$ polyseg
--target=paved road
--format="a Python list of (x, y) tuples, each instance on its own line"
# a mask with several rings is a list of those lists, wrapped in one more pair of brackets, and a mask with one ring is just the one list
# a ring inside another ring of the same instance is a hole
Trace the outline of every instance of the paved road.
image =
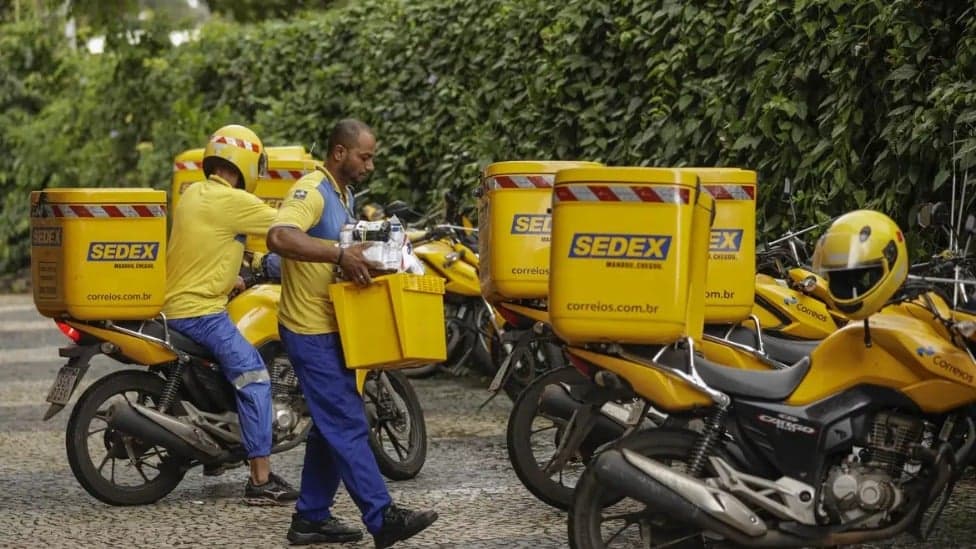
[[(46, 407), (44, 397), (61, 363), (56, 349), (67, 341), (49, 320), (38, 317), (27, 297), (0, 295), (0, 542), (0, 547), (278, 547), (288, 545), (284, 537), (292, 509), (244, 507), (239, 498), (247, 474), (242, 468), (216, 478), (203, 478), (198, 469), (190, 472), (176, 491), (156, 504), (137, 508), (112, 508), (93, 499), (76, 483), (66, 462), (63, 434), (68, 415), (65, 411), (47, 423), (40, 420)], [(405, 505), (435, 508), (442, 517), (431, 530), (397, 547), (488, 548), (566, 548), (564, 516), (535, 500), (518, 482), (507, 461), (503, 429), (510, 404), (501, 396), (479, 413), (476, 408), (486, 395), (482, 385), (472, 380), (436, 379), (415, 382), (425, 408), (430, 438), (428, 461), (421, 475), (414, 480), (389, 484), (395, 499)], [(968, 480), (960, 488), (936, 539), (922, 545), (907, 538), (883, 547), (976, 547), (972, 524), (976, 503), (976, 485)], [(303, 450), (299, 448), (273, 458), (274, 468), (297, 484)], [(120, 367), (100, 356), (86, 377), (86, 383)], [(341, 493), (336, 510), (339, 516), (355, 521), (359, 516), (348, 497)], [(342, 547), (372, 547), (371, 541)]]
[[(205, 478), (196, 468), (171, 495), (151, 506), (132, 508), (108, 507), (89, 496), (75, 481), (65, 458), (64, 431), (68, 415), (66, 410), (48, 422), (42, 422), (47, 390), (61, 364), (56, 348), (67, 341), (50, 321), (37, 315), (28, 297), (0, 296), (0, 533), (0, 547), (220, 547), (283, 547), (292, 508), (253, 508), (239, 503), (247, 473), (241, 468), (215, 478)], [(538, 502), (522, 488), (509, 467), (504, 442), (504, 426), (510, 404), (502, 395), (479, 413), (475, 410), (487, 392), (473, 380), (435, 379), (415, 383), (425, 407), (430, 439), (427, 464), (417, 479), (389, 484), (395, 500), (406, 506), (435, 508), (442, 517), (428, 532), (396, 547), (555, 548), (565, 547), (565, 522), (561, 514)], [(303, 446), (272, 458), (275, 469), (298, 485)], [(85, 378), (88, 383), (120, 366), (100, 356)], [(339, 516), (358, 522), (358, 513), (349, 498), (342, 492), (335, 510)], [(373, 547), (370, 541), (342, 547)]]

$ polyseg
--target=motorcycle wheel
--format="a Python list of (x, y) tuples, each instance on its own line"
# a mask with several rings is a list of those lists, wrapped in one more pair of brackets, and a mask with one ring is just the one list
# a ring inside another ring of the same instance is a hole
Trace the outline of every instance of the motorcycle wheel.
[[(616, 493), (601, 483), (591, 469), (586, 469), (577, 485), (568, 522), (568, 530), (571, 549), (601, 549), (666, 546), (670, 549), (699, 549), (706, 547), (701, 531), (676, 524), (666, 515), (652, 513), (643, 503)], [(686, 431), (652, 430), (638, 432), (615, 443), (615, 447), (634, 450), (642, 455), (679, 468), (690, 459), (698, 438), (697, 433)]]
[(407, 480), (417, 476), (425, 463), (427, 450), (427, 436), (425, 419), (418, 396), (405, 375), (397, 371), (374, 371), (369, 374), (364, 387), (364, 395), (370, 421), (369, 442), (382, 474), (392, 480)]
[[(502, 388), (513, 403), (525, 388), (533, 381), (547, 372), (567, 365), (560, 346), (542, 340), (531, 342), (520, 356), (511, 358), (515, 363), (509, 366), (509, 372)], [(490, 350), (495, 372), (499, 369), (513, 349), (506, 349), (497, 336), (493, 336), (490, 341)], [(512, 337), (510, 345), (514, 347), (517, 337)], [(515, 335), (515, 330), (509, 330), (508, 334)]]
[(483, 302), (479, 302), (471, 315), (472, 323), (472, 331), (475, 336), (472, 341), (473, 349), (469, 361), (483, 374), (489, 376), (493, 376), (496, 371), (489, 348), (491, 339), (495, 334), (494, 326), (492, 325), (492, 321), (487, 309)]
[(516, 474), (522, 483), (536, 498), (549, 505), (566, 511), (572, 504), (574, 490), (579, 476), (585, 465), (579, 460), (568, 462), (564, 470), (549, 477), (543, 472), (546, 465), (555, 454), (568, 420), (541, 414), (539, 410), (539, 401), (544, 389), (551, 384), (567, 384), (588, 383), (585, 377), (573, 367), (563, 367), (543, 374), (530, 383), (515, 400), (507, 425), (506, 438), (509, 459)]
[[(150, 504), (166, 496), (179, 484), (185, 474), (188, 463), (185, 459), (169, 454), (165, 447), (147, 445), (136, 437), (111, 429), (106, 420), (108, 410), (114, 402), (124, 399), (130, 402), (155, 407), (163, 391), (164, 379), (146, 371), (125, 370), (110, 374), (96, 381), (82, 394), (72, 411), (66, 430), (66, 447), (69, 464), (74, 475), (85, 490), (94, 497), (110, 505), (125, 506)], [(135, 466), (130, 461), (129, 449), (135, 457)]]

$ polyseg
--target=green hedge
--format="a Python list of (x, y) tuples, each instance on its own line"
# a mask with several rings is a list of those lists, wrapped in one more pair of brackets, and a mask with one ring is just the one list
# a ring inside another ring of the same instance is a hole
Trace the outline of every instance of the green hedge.
[(164, 47), (162, 29), (150, 29), (142, 43), (97, 56), (73, 54), (52, 34), (36, 28), (5, 26), (0, 34), (0, 105), (16, 105), (0, 113), (0, 142), (7, 153), (0, 161), (3, 208), (0, 239), (0, 267), (10, 269), (26, 263), (26, 191), (47, 185), (168, 186), (173, 154), (202, 144), (209, 130), (232, 120), (253, 125), (269, 144), (315, 143), (320, 154), (332, 122), (343, 116), (360, 116), (376, 128), (382, 148), (372, 186), (378, 198), (400, 197), (422, 204), (441, 204), (446, 193), (469, 204), (479, 168), (490, 161), (524, 158), (584, 158), (630, 165), (735, 165), (760, 171), (764, 231), (781, 231), (785, 222), (778, 196), (784, 178), (794, 180), (803, 224), (861, 206), (880, 208), (906, 223), (913, 204), (947, 196), (954, 155), (963, 171), (976, 162), (976, 77), (976, 15), (964, 3), (810, 0), (786, 3), (770, 0), (697, 2), (620, 0), (366, 0), (331, 12), (250, 26), (216, 22), (207, 26), (198, 41), (175, 49)]

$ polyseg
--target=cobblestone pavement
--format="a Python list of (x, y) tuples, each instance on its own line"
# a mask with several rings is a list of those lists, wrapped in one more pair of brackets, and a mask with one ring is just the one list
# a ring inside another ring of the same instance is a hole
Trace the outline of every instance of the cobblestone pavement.
[[(107, 506), (90, 497), (75, 481), (65, 458), (64, 435), (69, 409), (47, 422), (40, 421), (47, 407), (43, 400), (61, 362), (56, 349), (66, 341), (50, 320), (39, 317), (26, 296), (0, 296), (0, 490), (0, 547), (279, 547), (288, 545), (284, 537), (292, 510), (288, 508), (247, 507), (239, 501), (247, 473), (241, 468), (215, 478), (204, 478), (199, 469), (192, 470), (174, 492), (154, 505), (124, 508)], [(508, 464), (503, 432), (510, 404), (502, 395), (480, 412), (476, 409), (486, 396), (485, 383), (473, 380), (439, 378), (414, 382), (424, 406), (430, 440), (426, 466), (415, 480), (388, 483), (395, 499), (405, 506), (436, 509), (442, 518), (429, 530), (397, 548), (566, 548), (565, 516), (534, 499), (520, 484)], [(971, 523), (976, 501), (973, 481), (960, 486), (935, 540), (924, 544), (905, 539), (885, 547), (974, 547)], [(272, 457), (276, 471), (298, 484), (303, 448)], [(122, 366), (100, 356), (86, 377), (86, 384)], [(347, 495), (340, 493), (335, 513), (351, 522), (358, 521), (358, 513)], [(371, 541), (341, 547), (372, 547)]]

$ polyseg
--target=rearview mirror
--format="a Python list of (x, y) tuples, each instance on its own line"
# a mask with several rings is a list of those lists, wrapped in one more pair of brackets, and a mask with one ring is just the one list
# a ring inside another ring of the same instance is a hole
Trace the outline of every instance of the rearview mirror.
[(949, 208), (944, 202), (938, 202), (933, 204), (931, 219), (932, 225), (937, 226), (950, 226), (952, 221), (951, 218)]
[(394, 215), (406, 222), (416, 221), (418, 219), (422, 216), (411, 208), (408, 204), (401, 200), (397, 200), (390, 203), (384, 208), (387, 216), (392, 216)]
[(925, 228), (936, 226), (949, 226), (951, 222), (949, 209), (944, 202), (922, 204), (916, 216), (916, 221), (920, 227)]
[(916, 222), (919, 227), (924, 228), (931, 226), (932, 220), (931, 222), (933, 204), (927, 202), (920, 207), (916, 215)]

